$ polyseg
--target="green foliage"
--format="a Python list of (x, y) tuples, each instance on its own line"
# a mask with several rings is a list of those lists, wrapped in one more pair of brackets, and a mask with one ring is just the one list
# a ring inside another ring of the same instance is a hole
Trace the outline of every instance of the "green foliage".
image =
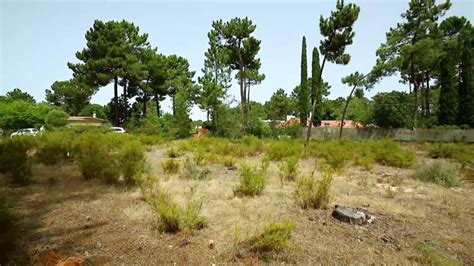
[(167, 173), (171, 174), (175, 174), (179, 171), (180, 165), (180, 164), (177, 160), (173, 159), (167, 159), (161, 163), (161, 167), (162, 167), (164, 172)]
[(191, 132), (191, 121), (189, 114), (191, 106), (191, 102), (189, 100), (189, 96), (188, 92), (182, 90), (177, 92), (175, 96), (175, 113), (172, 120), (173, 122), (172, 126), (172, 130), (176, 138), (185, 138), (190, 136)]
[(16, 225), (15, 225), (17, 218), (14, 211), (14, 207), (9, 197), (7, 197), (7, 193), (3, 191), (0, 191), (0, 245), (0, 264), (7, 264), (8, 257), (12, 250), (13, 249), (17, 231)]
[(118, 181), (120, 174), (120, 170), (117, 166), (113, 156), (115, 144), (107, 138), (111, 135), (104, 134), (86, 133), (79, 136), (74, 143), (74, 158), (83, 177), (89, 179), (98, 178), (108, 183), (112, 183)]
[(33, 96), (32, 96), (26, 92), (24, 92), (17, 88), (7, 92), (5, 96), (6, 97), (1, 98), (1, 100), (7, 102), (22, 101), (35, 104), (34, 103), (36, 102)]
[(296, 157), (301, 155), (302, 149), (300, 141), (294, 140), (281, 140), (277, 141), (268, 141), (264, 148), (265, 152), (265, 157), (273, 161), (279, 161), (285, 159), (289, 157)]
[(294, 223), (290, 220), (287, 220), (279, 222), (273, 222), (267, 223), (264, 227), (263, 232), (251, 238), (248, 242), (252, 244), (250, 250), (256, 252), (266, 252), (279, 251), (286, 250), (292, 247), (291, 234), (294, 228)]
[(250, 166), (245, 164), (241, 166), (240, 175), (240, 185), (234, 189), (234, 194), (238, 196), (256, 196), (261, 194), (267, 182), (267, 176), (266, 169), (259, 169), (255, 167)]
[(440, 85), (439, 108), (438, 119), (438, 124), (443, 125), (451, 125), (456, 124), (456, 120), (458, 119), (458, 93), (455, 86), (455, 80), (456, 70), (450, 54), (446, 54), (440, 62), (440, 77), (439, 81)]
[(281, 163), (279, 168), (280, 172), (280, 178), (283, 180), (287, 180), (292, 181), (296, 179), (298, 175), (299, 171), (298, 170), (299, 157), (291, 157), (286, 160), (287, 161)]
[(437, 160), (432, 163), (427, 165), (422, 165), (415, 173), (415, 178), (422, 181), (435, 183), (447, 187), (452, 187), (459, 186), (461, 183), (458, 169), (452, 164), (446, 161), (441, 160)]
[(35, 155), (37, 160), (41, 163), (48, 165), (55, 165), (69, 158), (69, 153), (72, 152), (72, 143), (74, 138), (76, 137), (73, 132), (69, 131), (54, 131), (50, 132), (46, 132), (42, 133), (37, 142), (37, 147)]
[(469, 144), (457, 143), (456, 144), (452, 143), (436, 143), (429, 146), (428, 154), (432, 158), (442, 158), (453, 159), (461, 164), (463, 167), (467, 165), (474, 165), (474, 146)]
[(401, 147), (398, 143), (392, 140), (388, 139), (384, 139), (373, 143), (372, 148), (373, 152), (375, 156), (375, 160), (384, 165), (399, 167), (404, 168), (409, 167), (413, 165), (417, 162), (417, 159), (415, 151), (406, 149)]
[(82, 108), (78, 114), (80, 116), (86, 116), (93, 117), (94, 113), (95, 114), (97, 118), (106, 119), (105, 109), (104, 106), (97, 104), (87, 104)]
[(283, 128), (272, 126), (270, 127), (272, 132), (271, 131), (271, 136), (274, 138), (279, 138), (283, 136), (288, 136), (293, 139), (300, 139), (302, 136), (303, 132), (303, 128), (301, 124), (297, 124), (295, 125)]
[(180, 231), (186, 228), (199, 230), (207, 226), (208, 222), (206, 218), (199, 215), (202, 203), (197, 201), (189, 201), (185, 208), (181, 208), (178, 204), (173, 201), (170, 193), (165, 191), (157, 191), (147, 198), (147, 202), (151, 205), (153, 211), (158, 217), (160, 229), (166, 232), (173, 233)]
[(332, 196), (330, 191), (333, 178), (333, 170), (326, 168), (321, 173), (322, 176), (320, 180), (316, 179), (312, 176), (308, 177), (303, 177), (296, 179), (295, 196), (298, 202), (302, 208), (311, 208), (326, 209), (329, 205), (332, 199)]
[(51, 129), (56, 128), (63, 127), (67, 125), (68, 114), (63, 111), (57, 110), (52, 110), (46, 115), (45, 120), (45, 124), (46, 128)]
[(320, 81), (321, 75), (321, 69), (319, 57), (319, 53), (317, 47), (314, 46), (312, 56), (312, 65), (311, 88), (311, 106), (315, 106), (314, 112), (312, 116), (312, 123), (315, 125), (321, 125), (323, 107), (322, 109), (322, 93), (323, 95), (322, 89), (323, 89)]
[(36, 145), (36, 141), (34, 137), (28, 136), (16, 136), (16, 137), (7, 139), (1, 142), (0, 143), (0, 173), (4, 173), (10, 178), (12, 182), (17, 184), (24, 185), (28, 184), (31, 180), (31, 174), (32, 176), (31, 168), (32, 160), (30, 157), (30, 153)]
[(270, 100), (265, 103), (265, 107), (267, 114), (268, 119), (277, 120), (286, 120), (287, 115), (291, 114), (293, 108), (291, 98), (285, 93), (284, 89), (280, 88), (271, 96)]
[(373, 97), (374, 101), (374, 106), (373, 104), (374, 111), (373, 115), (375, 124), (381, 127), (390, 128), (409, 128), (413, 124), (411, 115), (412, 115), (413, 106), (410, 97), (407, 93), (395, 91), (391, 91), (393, 92), (378, 93)]
[(20, 100), (10, 102), (8, 101), (0, 101), (0, 128), (7, 130), (17, 130), (23, 128), (39, 127), (44, 124), (46, 115), (54, 108), (46, 104), (41, 103), (37, 104)]
[[(96, 89), (88, 85), (84, 82), (76, 78), (65, 81), (58, 81), (54, 82), (51, 86), (51, 90), (46, 89), (46, 100), (53, 105), (62, 107), (68, 114), (73, 115), (78, 115), (88, 104), (92, 95), (96, 92)], [(92, 116), (92, 112), (90, 115)]]
[(143, 147), (139, 141), (135, 140), (129, 140), (120, 145), (116, 155), (117, 157), (118, 166), (121, 172), (126, 183), (133, 184), (142, 172), (144, 167), (145, 161), (145, 155)]

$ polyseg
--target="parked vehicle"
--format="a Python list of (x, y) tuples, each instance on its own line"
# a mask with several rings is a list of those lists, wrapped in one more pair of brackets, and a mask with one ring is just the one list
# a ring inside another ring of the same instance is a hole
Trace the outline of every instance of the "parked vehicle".
[(16, 131), (12, 133), (10, 137), (11, 137), (22, 135), (26, 135), (35, 136), (40, 132), (37, 129), (33, 128), (25, 128)]
[(111, 130), (116, 133), (126, 133), (125, 129), (121, 127), (110, 127), (110, 131)]

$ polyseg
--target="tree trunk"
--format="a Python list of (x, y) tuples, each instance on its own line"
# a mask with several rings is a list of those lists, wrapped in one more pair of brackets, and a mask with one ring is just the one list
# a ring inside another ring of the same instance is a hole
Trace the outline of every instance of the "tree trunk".
[(119, 125), (119, 117), (118, 100), (118, 78), (116, 75), (114, 78), (114, 117), (114, 125), (117, 126)]
[(430, 115), (431, 111), (430, 110), (430, 86), (429, 79), (430, 81), (429, 74), (427, 74), (426, 79), (426, 94), (425, 98), (426, 100), (426, 109), (427, 115)]
[(160, 117), (160, 104), (158, 94), (155, 95), (156, 110), (157, 116)]
[(148, 103), (147, 95), (148, 94), (144, 93), (143, 100), (143, 112), (142, 116), (145, 117), (146, 117), (147, 109), (147, 101)]

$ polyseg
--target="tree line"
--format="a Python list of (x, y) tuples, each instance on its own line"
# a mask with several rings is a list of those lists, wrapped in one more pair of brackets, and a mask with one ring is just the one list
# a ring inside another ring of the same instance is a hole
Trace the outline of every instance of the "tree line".
[[(328, 63), (348, 65), (352, 56), (345, 49), (354, 42), (355, 31), (353, 27), (358, 18), (360, 10), (359, 6), (338, 1), (335, 8), (328, 17), (320, 16), (319, 27), (322, 39), (319, 46), (312, 47), (310, 74), (308, 78), (307, 46), (306, 37), (302, 38), (300, 82), (288, 96), (283, 89), (278, 89), (264, 105), (251, 101), (251, 89), (265, 80), (265, 75), (260, 72), (261, 62), (258, 56), (261, 42), (253, 36), (257, 26), (248, 18), (234, 18), (227, 21), (213, 21), (208, 36), (208, 47), (200, 75), (195, 79), (196, 73), (191, 71), (187, 59), (178, 55), (164, 55), (148, 42), (148, 34), (140, 32), (139, 27), (127, 21), (96, 21), (85, 34), (86, 46), (76, 53), (77, 63), (67, 63), (74, 75), (70, 80), (54, 82), (46, 92), (46, 99), (49, 104), (60, 108), (70, 115), (95, 115), (108, 119), (115, 125), (125, 125), (132, 128), (156, 127), (162, 130), (172, 130), (175, 136), (184, 137), (189, 135), (192, 125), (189, 115), (192, 105), (197, 105), (206, 112), (206, 121), (202, 124), (216, 134), (227, 135), (234, 130), (250, 132), (263, 125), (261, 119), (285, 119), (287, 115), (294, 115), (300, 118), (301, 124), (305, 125), (308, 121), (317, 127), (323, 119), (350, 119), (384, 127), (431, 127), (439, 125), (460, 125), (474, 127), (474, 92), (472, 72), (473, 27), (467, 18), (454, 16), (442, 19), (452, 4), (448, 1), (438, 4), (433, 0), (410, 0), (407, 10), (401, 15), (402, 21), (386, 33), (386, 40), (376, 51), (377, 61), (368, 73), (356, 72), (342, 78), (342, 82), (350, 87), (347, 98), (328, 99), (332, 86), (324, 81), (324, 69)], [(409, 92), (378, 93), (370, 100), (364, 96), (364, 90), (371, 90), (382, 78), (399, 73), (401, 78), (400, 82), (409, 86)], [(90, 99), (100, 89), (110, 84), (113, 89), (113, 98), (105, 107), (91, 104)], [(232, 101), (228, 91), (234, 79), (238, 83), (240, 96), (238, 108), (231, 107)], [(163, 114), (161, 103), (168, 96), (172, 103), (172, 114)]]

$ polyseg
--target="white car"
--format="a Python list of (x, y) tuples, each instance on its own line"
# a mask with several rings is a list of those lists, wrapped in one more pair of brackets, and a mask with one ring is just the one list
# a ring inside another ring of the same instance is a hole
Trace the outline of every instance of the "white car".
[(126, 132), (124, 128), (120, 127), (110, 127), (110, 131), (111, 130), (116, 133), (124, 133)]
[(26, 135), (35, 136), (40, 132), (37, 129), (33, 128), (26, 128), (18, 130), (16, 132), (12, 133), (10, 137), (11, 137), (22, 135)]

